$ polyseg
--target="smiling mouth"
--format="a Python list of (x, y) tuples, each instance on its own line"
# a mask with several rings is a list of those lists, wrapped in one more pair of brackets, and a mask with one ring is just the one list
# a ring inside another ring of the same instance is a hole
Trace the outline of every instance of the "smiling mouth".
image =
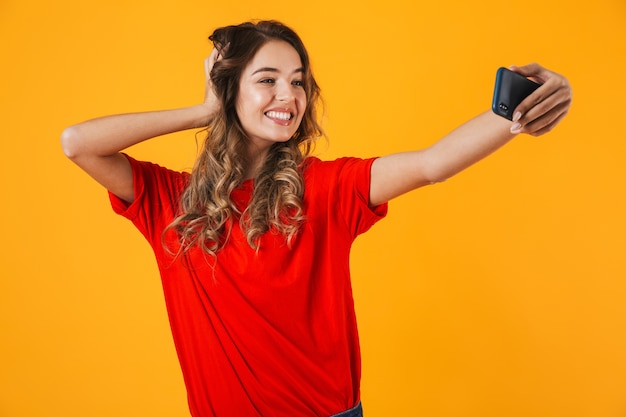
[(269, 111), (264, 114), (269, 118), (284, 121), (288, 121), (294, 116), (289, 112)]

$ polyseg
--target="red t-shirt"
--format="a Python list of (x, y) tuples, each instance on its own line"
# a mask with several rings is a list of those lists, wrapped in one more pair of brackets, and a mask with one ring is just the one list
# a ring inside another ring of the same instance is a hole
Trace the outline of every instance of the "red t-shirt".
[[(349, 254), (352, 241), (386, 214), (387, 204), (372, 209), (368, 207), (371, 159), (345, 158), (327, 162), (311, 157), (304, 172), (305, 190), (303, 201), (306, 221), (289, 249), (281, 235), (269, 232), (262, 237), (258, 252), (249, 246), (236, 221), (226, 245), (219, 251), (216, 259), (196, 248), (177, 258), (164, 249), (162, 234), (178, 213), (180, 196), (188, 182), (189, 174), (172, 171), (153, 164), (129, 159), (133, 168), (135, 201), (130, 205), (110, 194), (113, 209), (133, 222), (151, 244), (159, 266), (171, 328), (188, 394), (190, 410), (193, 417), (304, 416), (330, 416), (355, 406), (359, 402), (360, 371), (361, 360), (349, 271)], [(248, 180), (232, 193), (233, 201), (243, 208), (250, 201), (253, 183)]]

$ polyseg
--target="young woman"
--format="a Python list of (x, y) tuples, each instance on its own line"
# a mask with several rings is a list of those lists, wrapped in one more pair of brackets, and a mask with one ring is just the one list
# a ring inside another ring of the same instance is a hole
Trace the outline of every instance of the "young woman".
[[(130, 219), (152, 245), (160, 270), (171, 327), (186, 385), (192, 416), (361, 416), (360, 393), (360, 351), (349, 275), (349, 252), (353, 240), (386, 214), (386, 203), (395, 197), (425, 185), (443, 181), (496, 150), (521, 132), (538, 136), (551, 130), (568, 112), (572, 94), (566, 79), (535, 64), (514, 70), (543, 84), (516, 109), (513, 123), (487, 111), (463, 125), (427, 149), (369, 159), (345, 158), (325, 162), (309, 155), (312, 142), (322, 134), (315, 112), (320, 92), (311, 71), (308, 55), (298, 35), (278, 22), (262, 21), (217, 29), (210, 38), (216, 47), (206, 61), (207, 77), (205, 103), (173, 110), (116, 115), (87, 121), (67, 128), (61, 137), (65, 154), (108, 190), (114, 211)], [(206, 126), (206, 141), (191, 173), (177, 172), (121, 154), (123, 150), (142, 141), (176, 131)]]

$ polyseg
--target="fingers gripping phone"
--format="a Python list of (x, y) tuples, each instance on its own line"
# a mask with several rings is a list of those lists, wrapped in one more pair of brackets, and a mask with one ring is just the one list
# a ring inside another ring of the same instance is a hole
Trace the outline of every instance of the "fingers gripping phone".
[(497, 70), (492, 106), (493, 112), (509, 120), (512, 120), (514, 110), (523, 100), (541, 85), (536, 83), (520, 74), (503, 67)]

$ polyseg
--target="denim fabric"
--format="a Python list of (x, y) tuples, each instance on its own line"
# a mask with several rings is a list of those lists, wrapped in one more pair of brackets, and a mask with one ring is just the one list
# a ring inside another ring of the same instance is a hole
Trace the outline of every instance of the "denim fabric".
[(363, 415), (362, 406), (360, 402), (356, 406), (348, 410), (341, 413), (335, 415), (330, 417), (363, 417)]

